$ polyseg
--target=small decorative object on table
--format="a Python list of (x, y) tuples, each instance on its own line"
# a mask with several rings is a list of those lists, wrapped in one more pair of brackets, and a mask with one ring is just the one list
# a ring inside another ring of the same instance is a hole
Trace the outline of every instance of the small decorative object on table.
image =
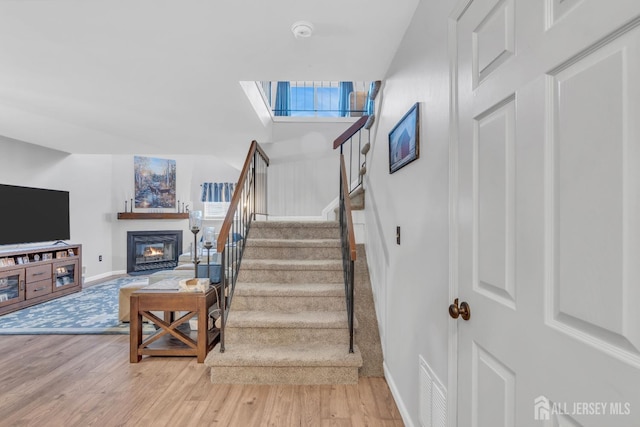
[(207, 279), (201, 279), (196, 278), (192, 279), (184, 279), (179, 281), (179, 292), (206, 292), (209, 288), (209, 283)]

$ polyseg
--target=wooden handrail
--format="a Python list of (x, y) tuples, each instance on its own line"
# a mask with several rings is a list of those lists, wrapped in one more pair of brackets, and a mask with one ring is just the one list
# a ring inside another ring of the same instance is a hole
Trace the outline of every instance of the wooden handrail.
[(253, 140), (252, 142), (252, 146), (254, 142), (255, 144), (255, 150), (259, 153), (266, 163), (267, 166), (269, 166), (269, 158), (262, 148), (261, 147), (257, 142), (258, 141)]
[(345, 212), (347, 224), (350, 257), (351, 261), (356, 261), (356, 247), (354, 231), (353, 227), (352, 214), (351, 203), (349, 189), (349, 185), (347, 181), (346, 170), (344, 158), (343, 153), (340, 156), (341, 167), (342, 185), (343, 196), (345, 207)]
[(217, 239), (217, 252), (221, 253), (225, 247), (241, 195), (243, 189), (248, 176), (252, 160), (256, 150), (265, 161), (268, 166), (269, 164), (269, 158), (254, 139), (251, 144), (242, 170), (234, 191), (229, 207)]
[(334, 141), (333, 148), (335, 149), (339, 147), (347, 141), (361, 129), (363, 128), (369, 117), (368, 115), (364, 115), (337, 138)]

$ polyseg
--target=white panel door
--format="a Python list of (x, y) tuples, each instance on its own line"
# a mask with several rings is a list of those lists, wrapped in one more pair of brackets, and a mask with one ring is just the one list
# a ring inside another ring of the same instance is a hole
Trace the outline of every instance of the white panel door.
[(457, 323), (458, 352), (457, 379), (458, 427), (568, 426), (640, 426), (640, 1), (552, 0), (466, 0), (454, 11), (450, 35), (456, 48), (452, 58), (454, 147), (457, 176), (454, 192), (455, 297), (470, 304), (471, 319), (450, 320)]

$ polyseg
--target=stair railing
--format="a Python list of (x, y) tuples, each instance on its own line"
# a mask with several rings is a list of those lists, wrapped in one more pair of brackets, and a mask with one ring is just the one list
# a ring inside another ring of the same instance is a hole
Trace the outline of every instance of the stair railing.
[[(333, 149), (340, 148), (340, 154), (344, 154), (345, 149), (344, 146), (348, 141), (348, 151), (349, 157), (347, 165), (349, 194), (351, 194), (362, 187), (365, 174), (367, 170), (366, 163), (366, 156), (371, 147), (370, 136), (370, 130), (374, 123), (375, 119), (375, 100), (383, 83), (380, 80), (371, 82), (366, 101), (365, 115), (355, 122), (344, 132), (334, 140)], [(357, 144), (357, 153), (354, 157), (354, 150)], [(354, 180), (354, 171), (357, 171), (357, 178)], [(365, 136), (364, 130), (367, 131)]]
[(339, 208), (339, 220), (342, 249), (342, 254), (344, 278), (346, 302), (348, 320), (349, 336), (349, 352), (354, 353), (353, 343), (354, 339), (354, 266), (356, 258), (356, 248), (351, 209), (351, 204), (345, 164), (344, 155), (340, 153), (340, 185)]
[[(348, 143), (348, 165), (347, 170), (349, 195), (362, 186), (364, 174), (366, 173), (366, 155), (370, 148), (370, 139), (369, 130), (373, 122), (374, 115), (364, 115), (337, 138), (334, 140), (333, 149), (340, 148), (340, 154), (345, 154), (344, 144)], [(354, 149), (358, 150), (354, 156)], [(354, 180), (354, 173), (358, 174)], [(365, 136), (363, 129), (367, 131)]]
[[(348, 320), (349, 336), (349, 352), (354, 353), (354, 266), (356, 259), (356, 246), (352, 215), (351, 200), (351, 194), (362, 186), (363, 176), (366, 172), (366, 155), (370, 148), (369, 131), (375, 117), (365, 115), (360, 118), (336, 139), (333, 146), (334, 149), (340, 148), (340, 175), (339, 206), (338, 210), (342, 252), (345, 293)], [(348, 141), (349, 161), (348, 173), (345, 159), (344, 146)], [(353, 168), (358, 169), (358, 178), (353, 180)], [(366, 140), (363, 146), (363, 129), (367, 130)], [(354, 147), (356, 143), (357, 139), (357, 153), (354, 159)]]
[(221, 311), (220, 322), (220, 352), (225, 352), (225, 327), (232, 300), (245, 245), (244, 243), (252, 222), (258, 215), (267, 217), (267, 169), (269, 165), (269, 158), (258, 143), (254, 140), (251, 144), (224, 221), (217, 239), (217, 250), (221, 255), (221, 272), (220, 307)]

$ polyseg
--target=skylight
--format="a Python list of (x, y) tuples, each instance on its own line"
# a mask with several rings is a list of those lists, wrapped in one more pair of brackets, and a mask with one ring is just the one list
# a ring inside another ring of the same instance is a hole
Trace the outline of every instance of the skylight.
[(265, 102), (274, 118), (283, 117), (358, 117), (366, 114), (369, 107), (368, 97), (370, 82), (306, 81), (261, 81), (258, 85), (261, 90)]

